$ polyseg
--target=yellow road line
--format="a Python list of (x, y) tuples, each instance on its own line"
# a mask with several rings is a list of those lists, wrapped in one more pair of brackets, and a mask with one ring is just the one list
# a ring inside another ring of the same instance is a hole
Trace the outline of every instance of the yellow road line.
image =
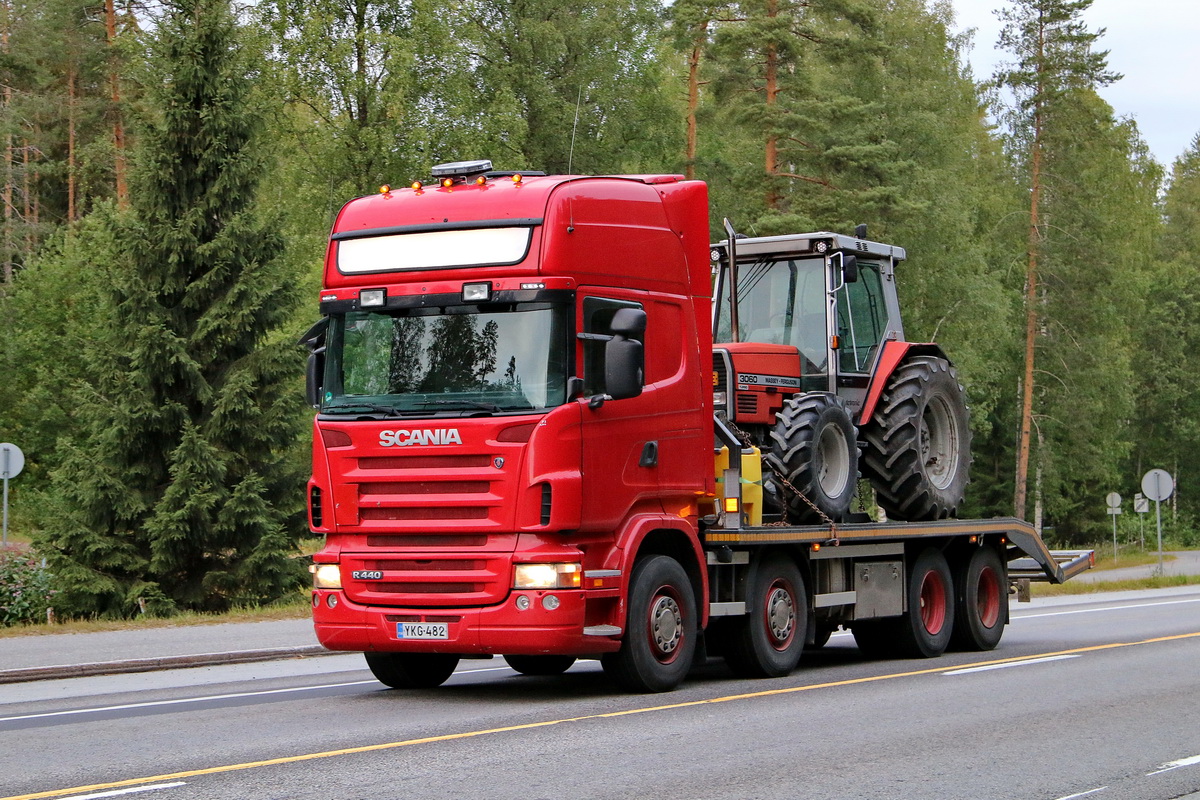
[(941, 665), (934, 668), (768, 690), (618, 711), (413, 739), (205, 768), (7, 797), (0, 800), (37, 800), (173, 780), (364, 753), (394, 749), (415, 745), (462, 740), (482, 736), (549, 727), (556, 725), (612, 718), (796, 693), (800, 692), (940, 673), (967, 668), (1019, 662), (1034, 659), (1099, 651), (1173, 641), (1200, 637), (1200, 631), (1131, 642), (1103, 644), (1060, 651), (992, 660), (963, 665)]

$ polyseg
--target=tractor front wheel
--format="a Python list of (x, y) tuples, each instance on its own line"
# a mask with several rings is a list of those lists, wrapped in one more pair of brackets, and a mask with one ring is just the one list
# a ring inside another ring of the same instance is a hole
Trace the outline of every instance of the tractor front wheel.
[[(773, 492), (796, 522), (819, 522), (822, 513), (836, 522), (844, 519), (848, 514), (858, 478), (858, 458), (857, 431), (844, 401), (832, 394), (810, 393), (791, 397), (777, 416), (766, 459), (772, 473), (767, 479), (773, 484)], [(811, 502), (811, 506), (778, 479), (782, 476)]]

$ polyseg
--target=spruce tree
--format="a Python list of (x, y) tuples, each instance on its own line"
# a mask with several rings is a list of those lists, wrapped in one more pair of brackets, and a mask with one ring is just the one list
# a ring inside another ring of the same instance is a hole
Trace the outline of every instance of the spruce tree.
[(295, 307), (276, 258), (283, 247), (276, 219), (261, 211), (259, 184), (264, 165), (260, 140), (262, 114), (251, 87), (252, 66), (226, 0), (170, 0), (153, 45), (155, 74), (147, 93), (149, 113), (139, 144), (129, 212), (117, 218), (113, 267), (104, 297), (116, 318), (116, 331), (86, 354), (92, 374), (73, 399), (82, 430), (62, 445), (65, 459), (53, 476), (58, 502), (40, 543), (66, 585), (66, 611), (87, 614), (169, 613), (177, 609), (220, 610), (235, 604), (273, 600), (298, 585), (301, 576), (292, 561), (302, 483), (288, 456), (300, 428), (294, 382), (300, 366), (298, 350), (277, 330)]

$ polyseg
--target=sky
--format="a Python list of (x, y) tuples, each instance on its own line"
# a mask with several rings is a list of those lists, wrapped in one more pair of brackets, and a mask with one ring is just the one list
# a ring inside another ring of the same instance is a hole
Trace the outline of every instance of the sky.
[[(1123, 79), (1099, 91), (1119, 117), (1132, 117), (1155, 158), (1169, 170), (1175, 159), (1184, 152), (1200, 130), (1200, 0), (1096, 0), (1082, 17), (1091, 29), (1107, 28), (1098, 48), (1110, 50), (1109, 67), (1124, 75)], [(1012, 58), (1009, 54), (995, 50), (1001, 24), (992, 9), (1010, 6), (1006, 0), (953, 0), (958, 31), (975, 27), (974, 48), (969, 58), (977, 78), (990, 77), (998, 61)]]

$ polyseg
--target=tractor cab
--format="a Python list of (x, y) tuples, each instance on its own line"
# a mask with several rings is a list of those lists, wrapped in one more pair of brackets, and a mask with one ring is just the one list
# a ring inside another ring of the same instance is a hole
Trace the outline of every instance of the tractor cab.
[(728, 239), (711, 246), (717, 278), (714, 297), (714, 369), (722, 379), (727, 418), (752, 424), (771, 423), (785, 398), (797, 392), (829, 392), (842, 397), (855, 415), (862, 409), (868, 386), (884, 342), (904, 340), (894, 281), (895, 265), (906, 257), (902, 248), (829, 232), (733, 239), (733, 262)]

